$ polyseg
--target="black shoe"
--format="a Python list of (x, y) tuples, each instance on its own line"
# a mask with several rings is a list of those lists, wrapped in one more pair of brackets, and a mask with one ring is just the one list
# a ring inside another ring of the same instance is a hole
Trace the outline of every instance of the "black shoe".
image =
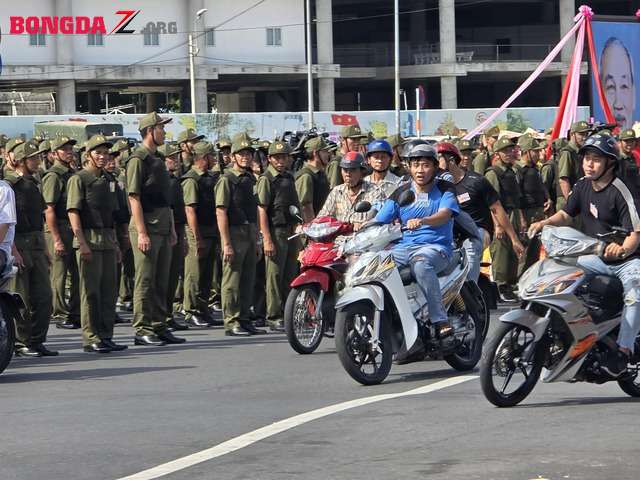
[(519, 300), (517, 296), (513, 292), (510, 286), (506, 285), (507, 284), (498, 285), (498, 289), (500, 300), (505, 303), (517, 303)]
[(259, 327), (263, 328), (267, 326), (267, 322), (265, 318), (263, 317), (255, 317), (252, 319), (252, 323), (255, 327)]
[(211, 317), (210, 316), (207, 320), (208, 325), (211, 327), (222, 326), (224, 325), (224, 321), (222, 319), (218, 319)]
[(251, 335), (250, 333), (239, 326), (235, 326), (230, 330), (226, 330), (225, 333), (226, 336), (241, 336), (246, 337)]
[(80, 324), (76, 322), (74, 322), (68, 319), (56, 323), (56, 327), (60, 329), (78, 329), (80, 328)]
[(132, 302), (128, 301), (124, 302), (117, 302), (116, 305), (118, 311), (123, 312), (132, 312), (133, 310), (133, 306)]
[(254, 326), (252, 322), (248, 321), (244, 322), (241, 322), (241, 327), (245, 330), (251, 334), (256, 335), (267, 334), (266, 330), (259, 329)]
[(619, 350), (615, 353), (611, 352), (608, 354), (605, 362), (600, 368), (609, 375), (614, 378), (620, 377), (627, 369), (629, 361), (629, 356), (625, 353)]
[(157, 334), (157, 337), (168, 344), (181, 344), (186, 342), (186, 340), (187, 339), (174, 336), (170, 331), (165, 331), (165, 332)]
[(188, 330), (189, 326), (182, 322), (174, 318), (172, 318), (167, 320), (167, 326), (170, 331), (181, 331)]
[(83, 347), (84, 352), (91, 353), (109, 353), (113, 350), (110, 347), (103, 342), (97, 342)]
[(24, 346), (26, 347), (22, 347), (16, 348), (15, 352), (16, 356), (29, 357), (42, 357), (42, 353), (32, 348), (28, 347)]
[(105, 345), (109, 348), (114, 351), (122, 351), (127, 349), (128, 347), (127, 346), (122, 344), (118, 344), (112, 341), (112, 339), (103, 339), (102, 342)]
[(58, 356), (59, 352), (58, 351), (50, 350), (43, 344), (38, 344), (40, 345), (33, 345), (32, 349), (38, 352), (43, 356)]
[(272, 332), (281, 333), (285, 331), (284, 327), (283, 322), (282, 320), (278, 320), (276, 321), (270, 322), (269, 327)]
[(452, 335), (454, 331), (454, 330), (451, 325), (447, 322), (440, 322), (435, 325), (436, 334), (438, 339), (443, 339)]
[(211, 307), (214, 312), (220, 312), (222, 311), (222, 307), (220, 302), (218, 301), (216, 301), (212, 303)]
[(186, 323), (191, 326), (196, 327), (202, 327), (206, 328), (210, 326), (207, 320), (206, 316), (198, 314), (188, 313), (186, 317)]
[(134, 345), (149, 346), (162, 346), (167, 343), (155, 335), (134, 335)]
[(124, 319), (117, 313), (115, 315), (115, 319), (114, 323), (117, 324), (122, 324), (129, 323), (128, 321)]

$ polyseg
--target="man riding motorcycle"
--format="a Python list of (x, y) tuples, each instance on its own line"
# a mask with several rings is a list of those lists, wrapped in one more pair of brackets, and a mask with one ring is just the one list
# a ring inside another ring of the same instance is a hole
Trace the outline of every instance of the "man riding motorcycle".
[[(391, 223), (399, 219), (407, 229), (399, 243), (391, 251), (398, 267), (409, 265), (427, 301), (430, 319), (440, 339), (449, 335), (454, 331), (449, 324), (447, 314), (444, 307), (437, 274), (447, 268), (451, 260), (453, 237), (453, 216), (458, 215), (459, 209), (453, 186), (447, 182), (436, 178), (438, 167), (438, 160), (435, 148), (424, 143), (413, 147), (407, 154), (410, 170), (411, 180), (397, 188), (372, 221), (385, 224)], [(407, 189), (412, 189), (416, 198), (413, 203), (402, 207), (398, 204), (399, 196)]]
[(634, 199), (629, 189), (616, 175), (616, 167), (619, 161), (619, 148), (615, 138), (601, 133), (590, 136), (578, 152), (584, 156), (582, 165), (585, 176), (576, 182), (564, 207), (550, 218), (533, 224), (528, 231), (532, 237), (546, 225), (569, 225), (574, 217), (579, 217), (582, 221), (582, 231), (587, 235), (595, 237), (599, 234), (610, 233), (615, 226), (620, 226), (629, 233), (621, 244), (613, 242), (606, 246), (603, 259), (595, 255), (580, 256), (577, 264), (594, 272), (619, 278), (623, 286), (625, 304), (617, 343), (619, 349), (616, 356), (612, 356), (601, 368), (613, 377), (618, 377), (626, 370), (630, 355), (634, 353), (635, 340), (640, 330), (640, 253), (637, 248), (640, 243), (640, 206), (638, 200)]

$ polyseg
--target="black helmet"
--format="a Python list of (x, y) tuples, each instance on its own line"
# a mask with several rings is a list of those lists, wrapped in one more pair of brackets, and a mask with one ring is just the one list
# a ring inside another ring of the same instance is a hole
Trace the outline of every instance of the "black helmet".
[(428, 142), (424, 140), (420, 139), (414, 139), (406, 141), (404, 144), (403, 142), (402, 148), (401, 157), (407, 158), (409, 155), (409, 153), (415, 145), (428, 145)]
[(407, 156), (410, 161), (413, 158), (419, 158), (424, 157), (429, 158), (437, 162), (437, 153), (436, 149), (431, 145), (427, 143), (415, 145), (407, 152)]
[(579, 152), (581, 155), (592, 149), (596, 150), (602, 154), (617, 161), (619, 158), (620, 152), (618, 144), (615, 138), (610, 135), (600, 133), (592, 135), (586, 139), (584, 145), (580, 148)]

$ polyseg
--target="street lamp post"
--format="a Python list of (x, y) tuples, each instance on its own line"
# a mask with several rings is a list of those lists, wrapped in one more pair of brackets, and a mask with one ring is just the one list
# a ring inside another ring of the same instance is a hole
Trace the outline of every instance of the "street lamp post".
[(312, 61), (312, 51), (311, 28), (311, 19), (310, 0), (306, 0), (306, 39), (307, 43), (306, 47), (307, 63), (307, 78), (308, 100), (308, 118), (309, 128), (314, 128), (314, 120), (313, 116), (314, 112), (314, 99), (313, 84)]
[[(191, 107), (191, 113), (194, 114), (196, 113), (195, 89), (195, 75), (194, 58), (197, 53), (196, 48), (194, 42), (193, 32), (190, 32), (188, 36), (189, 59), (190, 73), (190, 85)], [(194, 31), (197, 31), (196, 24), (201, 17), (208, 10), (205, 8), (196, 11), (196, 16), (194, 22)]]
[(395, 126), (396, 128), (395, 133), (400, 135), (400, 86), (399, 63), (400, 48), (399, 47), (400, 40), (399, 39), (399, 0), (394, 0), (394, 90), (395, 112)]

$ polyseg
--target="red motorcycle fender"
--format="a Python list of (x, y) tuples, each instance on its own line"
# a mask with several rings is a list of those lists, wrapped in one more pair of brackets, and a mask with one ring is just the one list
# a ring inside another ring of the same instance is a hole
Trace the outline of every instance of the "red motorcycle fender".
[(290, 287), (293, 288), (308, 284), (317, 283), (324, 292), (328, 292), (330, 283), (330, 275), (327, 271), (320, 269), (311, 268), (304, 271), (299, 275), (291, 282)]

